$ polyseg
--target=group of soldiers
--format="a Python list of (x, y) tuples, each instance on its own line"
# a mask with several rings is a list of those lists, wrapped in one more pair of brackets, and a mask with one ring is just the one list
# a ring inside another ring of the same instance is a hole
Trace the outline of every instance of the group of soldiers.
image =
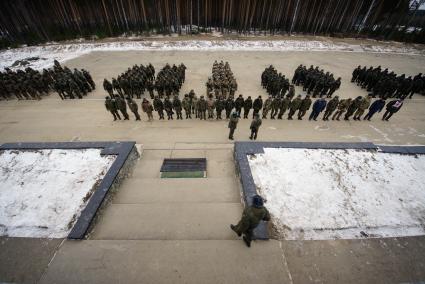
[(401, 98), (405, 99), (407, 97), (412, 98), (414, 93), (420, 93), (425, 94), (425, 77), (420, 73), (413, 78), (410, 76), (406, 78), (405, 73), (399, 76), (395, 73), (386, 69), (382, 70), (380, 66), (373, 68), (372, 66), (368, 68), (366, 66), (362, 67), (359, 65), (352, 73), (352, 77), (351, 81), (356, 83), (363, 88), (367, 89), (368, 92), (372, 92), (374, 97), (387, 98)]
[(265, 69), (261, 76), (261, 84), (264, 89), (266, 89), (267, 93), (274, 98), (274, 97), (279, 96), (284, 96), (288, 91), (292, 98), (295, 94), (295, 90), (293, 85), (290, 85), (289, 81), (282, 73), (278, 73), (274, 67), (275, 66), (271, 65)]
[[(258, 117), (261, 110), (262, 112), (262, 118), (265, 120), (270, 112), (270, 119), (282, 119), (287, 111), (287, 120), (293, 120), (294, 115), (301, 121), (306, 114), (311, 109), (309, 120), (317, 120), (319, 115), (323, 112), (323, 120), (327, 121), (331, 119), (339, 121), (343, 115), (344, 120), (348, 121), (352, 116), (354, 120), (370, 120), (376, 112), (381, 112), (386, 105), (386, 112), (382, 120), (387, 120), (403, 106), (403, 99), (392, 100), (387, 104), (385, 98), (380, 98), (372, 102), (372, 94), (362, 97), (344, 99), (340, 100), (338, 95), (327, 101), (323, 95), (313, 102), (309, 94), (303, 98), (299, 95), (293, 99), (288, 94), (285, 97), (277, 96), (273, 99), (270, 95), (264, 102), (260, 95), (254, 100), (249, 96), (245, 100), (241, 94), (234, 100), (230, 95), (226, 100), (220, 95), (217, 100), (211, 94), (207, 100), (202, 95), (199, 100), (192, 89), (181, 101), (177, 95), (170, 99), (167, 95), (163, 100), (156, 95), (152, 104), (145, 98), (142, 103), (149, 107), (143, 108), (143, 111), (147, 113), (149, 120), (153, 119), (152, 111), (157, 111), (160, 120), (164, 120), (166, 114), (168, 120), (173, 120), (176, 113), (176, 119), (183, 120), (183, 110), (187, 119), (198, 118), (202, 120), (211, 119), (221, 120), (222, 119), (231, 119), (232, 112), (237, 114), (238, 118), (242, 117), (247, 119), (252, 109), (252, 118)], [(126, 120), (129, 119), (126, 113), (126, 105), (124, 100), (118, 96), (114, 97), (107, 97), (106, 101), (111, 103), (105, 103), (106, 109), (112, 113), (114, 120), (121, 119), (117, 114), (119, 109)], [(140, 116), (137, 111), (137, 104), (132, 98), (128, 97), (127, 102), (129, 107), (134, 114), (137, 120), (140, 120)], [(136, 105), (132, 107), (132, 103)], [(366, 116), (362, 117), (366, 112)]]
[(209, 77), (206, 83), (206, 90), (208, 96), (213, 93), (217, 99), (221, 96), (223, 100), (229, 97), (227, 96), (233, 97), (238, 87), (237, 83), (229, 64), (226, 60), (225, 64), (222, 60), (219, 64), (217, 61), (214, 61), (212, 69), (212, 77)]
[(328, 98), (331, 98), (335, 91), (339, 89), (341, 85), (341, 79), (339, 76), (336, 80), (333, 74), (329, 72), (325, 72), (317, 66), (314, 68), (312, 64), (307, 70), (307, 66), (299, 65), (296, 69), (293, 76), (292, 80), (292, 84), (295, 84), (296, 86), (303, 85), (303, 91), (306, 91), (309, 95), (312, 94), (314, 98), (318, 96), (324, 96)]
[(46, 95), (52, 90), (58, 93), (61, 99), (69, 99), (82, 98), (89, 92), (95, 89), (95, 84), (89, 72), (83, 69), (79, 70), (75, 68), (72, 72), (68, 67), (62, 67), (59, 62), (55, 60), (53, 68), (45, 69), (41, 72), (28, 67), (24, 70), (13, 71), (9, 68), (5, 68), (5, 72), (0, 72), (0, 99), (7, 100), (11, 99), (15, 97), (19, 100), (41, 100), (42, 96)]
[[(164, 93), (169, 99), (170, 96), (174, 96), (178, 95), (182, 85), (185, 80), (185, 73), (186, 67), (182, 62), (179, 66), (173, 65), (172, 67), (167, 63), (158, 73), (156, 77), (155, 86), (156, 89), (160, 98), (164, 97)], [(152, 93), (150, 93), (151, 98), (153, 99)]]
[(107, 91), (110, 97), (114, 97), (114, 91), (123, 99), (126, 97), (134, 98), (135, 97), (140, 99), (143, 94), (146, 90), (153, 95), (155, 75), (155, 70), (152, 64), (149, 63), (147, 66), (141, 65), (143, 64), (137, 65), (137, 64), (130, 68), (125, 72), (121, 74), (116, 78), (112, 78), (111, 82), (105, 78), (103, 84), (105, 91)]

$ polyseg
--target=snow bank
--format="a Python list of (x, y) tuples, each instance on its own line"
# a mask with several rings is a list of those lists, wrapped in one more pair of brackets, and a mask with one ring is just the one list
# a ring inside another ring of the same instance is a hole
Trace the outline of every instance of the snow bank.
[(140, 50), (160, 50), (164, 51), (175, 50), (200, 51), (331, 51), (354, 52), (391, 53), (425, 55), (424, 51), (416, 48), (404, 46), (396, 46), (389, 44), (383, 45), (361, 44), (336, 43), (331, 41), (309, 40), (273, 40), (269, 41), (265, 40), (212, 40), (160, 41), (150, 40), (148, 41), (124, 41), (106, 42), (88, 43), (54, 44), (19, 48), (7, 50), (0, 52), (0, 70), (10, 66), (17, 60), (22, 60), (29, 57), (40, 57), (41, 59), (28, 65), (35, 69), (40, 69), (52, 66), (54, 59), (63, 62), (94, 51), (117, 51)]
[(88, 200), (96, 183), (101, 180), (116, 158), (112, 156), (100, 156), (101, 149), (87, 149), (85, 150), (48, 150), (26, 151), (7, 150), (0, 153), (0, 236), (25, 237), (38, 237), (61, 238), (66, 237)]
[(248, 157), (253, 176), (259, 192), (267, 199), (266, 205), (273, 217), (273, 222), (281, 237), (287, 239), (311, 239), (358, 238), (363, 236), (378, 237), (390, 237), (420, 235), (425, 235), (425, 184), (423, 180), (425, 173), (425, 157), (382, 153), (371, 151), (345, 150), (278, 149), (268, 148), (265, 153)]

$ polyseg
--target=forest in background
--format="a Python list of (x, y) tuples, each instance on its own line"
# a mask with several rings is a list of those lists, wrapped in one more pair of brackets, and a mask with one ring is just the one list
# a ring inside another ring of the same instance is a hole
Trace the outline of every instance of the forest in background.
[(51, 41), (58, 41), (79, 38), (100, 38), (129, 35), (170, 34), (170, 33), (187, 34), (209, 33), (215, 30), (225, 34), (234, 33), (244, 35), (251, 34), (288, 35), (292, 34), (321, 35), (339, 37), (367, 37), (382, 40), (391, 40), (420, 43), (425, 43), (425, 11), (418, 8), (424, 5), (425, 0), (402, 0), (398, 1), (386, 0), (1, 0), (0, 5), (0, 47), (16, 46), (20, 44), (34, 44)]

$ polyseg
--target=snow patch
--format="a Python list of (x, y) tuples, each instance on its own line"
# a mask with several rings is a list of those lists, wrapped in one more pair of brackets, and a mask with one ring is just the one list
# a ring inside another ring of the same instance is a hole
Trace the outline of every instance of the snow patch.
[(0, 152), (0, 236), (23, 237), (37, 237), (62, 238), (66, 237), (90, 198), (94, 186), (101, 181), (109, 168), (115, 160), (115, 156), (100, 156), (101, 149), (67, 150), (54, 149), (50, 150), (21, 151), (9, 150)]
[[(144, 50), (174, 51), (176, 50), (199, 51), (329, 51), (352, 52), (387, 53), (419, 55), (425, 55), (425, 51), (412, 47), (405, 46), (385, 45), (360, 44), (336, 43), (331, 41), (311, 40), (273, 40), (269, 41), (265, 40), (204, 40), (170, 41), (141, 40), (139, 41), (122, 41), (106, 42), (84, 43), (60, 44), (55, 43), (38, 46), (34, 46), (5, 50), (0, 52), (0, 70), (10, 66), (17, 60), (22, 60), (29, 57), (40, 57), (40, 60), (31, 63), (25, 67), (29, 66), (35, 69), (41, 69), (51, 67), (55, 58), (60, 62), (64, 62), (91, 52), (98, 51), (115, 51)], [(213, 34), (216, 37), (220, 36), (217, 32)]]
[(260, 194), (267, 199), (266, 206), (271, 213), (273, 222), (280, 238), (291, 239), (346, 239), (366, 237), (393, 237), (417, 235), (425, 235), (425, 184), (422, 179), (425, 174), (425, 156), (421, 155), (415, 156), (384, 153), (373, 151), (344, 150), (265, 148), (263, 154), (248, 157), (254, 180)]

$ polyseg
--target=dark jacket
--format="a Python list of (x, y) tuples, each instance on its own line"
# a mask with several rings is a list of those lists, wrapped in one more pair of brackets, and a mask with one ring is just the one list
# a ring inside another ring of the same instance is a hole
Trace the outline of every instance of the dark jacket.
[(254, 100), (253, 107), (254, 110), (261, 110), (261, 109), (263, 106), (263, 102), (261, 98), (258, 98)]
[(244, 103), (244, 109), (248, 109), (247, 110), (252, 108), (253, 105), (252, 100), (253, 99), (249, 99), (249, 98), (245, 100)]
[(301, 103), (299, 110), (301, 111), (305, 111), (309, 110), (310, 107), (312, 103), (312, 100), (309, 98), (304, 98)]
[(239, 119), (237, 115), (236, 117), (232, 115), (231, 117), (230, 115), (229, 125), (228, 123), (228, 128), (235, 129), (237, 128), (238, 121)]
[(251, 121), (250, 129), (254, 129), (258, 130), (262, 123), (262, 120), (260, 118), (257, 118), (253, 119), (252, 123)]
[(323, 111), (325, 108), (327, 104), (326, 100), (324, 99), (318, 99), (318, 101), (317, 99), (313, 105), (313, 111), (315, 112), (319, 112), (319, 113)]
[(381, 99), (377, 99), (379, 100), (374, 101), (371, 105), (369, 109), (370, 112), (382, 112), (380, 111), (384, 108), (385, 104), (385, 101)]
[[(386, 109), (391, 112), (394, 113), (398, 112), (401, 108), (403, 104), (403, 101), (399, 100), (394, 100), (392, 101), (391, 101), (387, 104)], [(398, 102), (398, 107), (397, 105)]]

